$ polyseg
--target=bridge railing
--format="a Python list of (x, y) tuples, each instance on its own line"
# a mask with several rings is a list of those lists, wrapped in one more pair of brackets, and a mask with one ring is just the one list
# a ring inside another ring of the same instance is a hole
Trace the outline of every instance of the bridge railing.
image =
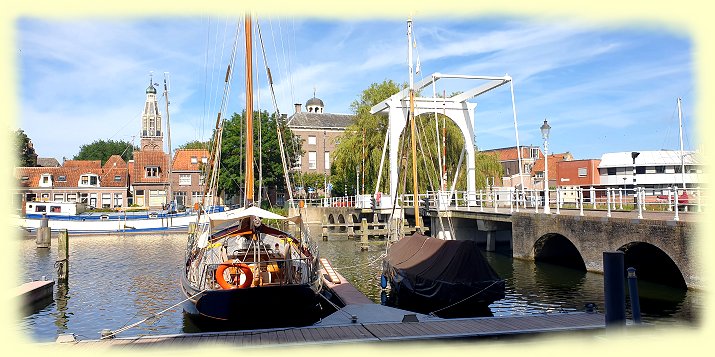
[[(679, 220), (680, 213), (691, 211), (701, 212), (704, 208), (706, 200), (706, 190), (699, 188), (668, 187), (663, 189), (647, 189), (639, 186), (635, 189), (582, 187), (568, 188), (559, 187), (549, 191), (548, 208), (549, 213), (561, 214), (560, 210), (578, 210), (582, 216), (584, 211), (605, 211), (610, 218), (611, 212), (631, 212), (640, 219), (646, 211), (673, 212), (673, 220)], [(536, 212), (544, 212), (546, 202), (543, 190), (526, 189), (520, 190), (510, 187), (489, 187), (491, 188), (474, 191), (430, 191), (418, 195), (417, 203), (421, 208), (441, 211), (453, 209), (465, 209), (509, 213), (522, 210), (532, 210)], [(358, 209), (387, 208), (392, 204), (388, 196), (378, 194), (309, 199), (296, 199), (289, 201), (289, 207), (298, 207), (302, 205), (308, 207), (350, 207)], [(397, 205), (401, 207), (414, 207), (415, 200), (413, 194), (403, 194), (397, 197)]]
[[(664, 189), (647, 189), (639, 186), (635, 189), (582, 187), (565, 189), (560, 187), (549, 191), (548, 213), (560, 214), (561, 209), (579, 210), (581, 215), (585, 211), (606, 211), (608, 217), (612, 211), (632, 212), (640, 219), (644, 211), (673, 212), (673, 220), (679, 220), (680, 212), (694, 211), (702, 212), (706, 201), (706, 191), (701, 188), (668, 187)], [(420, 196), (420, 206), (433, 210), (466, 209), (491, 210), (504, 213), (507, 208), (509, 213), (526, 209), (533, 209), (536, 213), (545, 209), (544, 191), (531, 189), (517, 190), (511, 187), (494, 187), (489, 189), (472, 192), (466, 191), (432, 191)], [(401, 201), (408, 207), (412, 205), (414, 195), (403, 195)]]

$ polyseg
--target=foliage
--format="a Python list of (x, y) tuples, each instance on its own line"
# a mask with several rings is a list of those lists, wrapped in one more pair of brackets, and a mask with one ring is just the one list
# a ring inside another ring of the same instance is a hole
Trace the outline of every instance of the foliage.
[(476, 151), (475, 154), (475, 165), (476, 189), (485, 189), (488, 185), (488, 179), (494, 178), (497, 179), (503, 177), (503, 168), (498, 159), (498, 155), (495, 153), (485, 153)]
[[(373, 83), (350, 105), (357, 118), (355, 123), (347, 129), (336, 149), (332, 169), (333, 195), (354, 194), (358, 191), (356, 185), (362, 190), (362, 177), (364, 173), (364, 192), (369, 194), (375, 190), (384, 140), (388, 125), (388, 117), (369, 114), (371, 107), (406, 87), (406, 84), (399, 85), (389, 79), (379, 83)], [(452, 120), (441, 114), (430, 113), (417, 116), (415, 120), (417, 141), (417, 171), (418, 191), (423, 192), (440, 189), (442, 170), (440, 164), (443, 152), (438, 152), (438, 140), (442, 150), (443, 134), (446, 138), (446, 188), (450, 189), (456, 173), (457, 177), (455, 189), (466, 190), (466, 162), (462, 163), (459, 172), (455, 172), (464, 146), (464, 140), (460, 130)], [(411, 128), (409, 124), (404, 128), (398, 148), (399, 167), (398, 192), (412, 192)], [(485, 187), (486, 177), (501, 177), (502, 168), (496, 156), (476, 152), (475, 159), (477, 189)], [(388, 165), (386, 161), (383, 168), (383, 176), (377, 191), (389, 192)]]
[(32, 146), (29, 138), (22, 129), (19, 129), (14, 132), (15, 136), (15, 149), (18, 161), (17, 164), (22, 167), (29, 167), (36, 166), (37, 156), (36, 152)]
[(186, 143), (178, 147), (177, 150), (188, 149), (202, 149), (209, 150), (209, 142), (205, 142), (197, 140), (195, 140)]
[[(386, 80), (381, 83), (374, 83), (362, 92), (358, 99), (351, 103), (351, 108), (356, 116), (356, 121), (352, 126), (348, 127), (334, 153), (334, 159), (331, 169), (331, 180), (333, 184), (333, 195), (355, 194), (356, 190), (356, 175), (361, 179), (364, 170), (364, 187), (366, 192), (372, 192), (376, 184), (384, 139), (388, 123), (387, 116), (370, 115), (371, 107), (406, 87), (406, 85), (399, 85), (391, 80)], [(386, 171), (383, 172), (382, 192), (388, 187)], [(363, 164), (363, 147), (365, 155)]]
[[(254, 114), (254, 159), (255, 187), (259, 185), (259, 174), (258, 167), (260, 154), (262, 158), (262, 169), (263, 187), (285, 187), (282, 163), (277, 132), (277, 127), (281, 130), (288, 163), (295, 162), (300, 152), (300, 144), (297, 139), (287, 127), (284, 121), (274, 114), (270, 114), (266, 111), (256, 112)], [(221, 170), (219, 178), (219, 190), (227, 196), (237, 195), (242, 196), (244, 191), (245, 171), (245, 142), (244, 137), (245, 129), (245, 110), (242, 114), (234, 113), (230, 119), (225, 121), (222, 134), (221, 157)], [(259, 149), (259, 133), (261, 144)], [(259, 192), (255, 188), (253, 192)]]
[(325, 188), (325, 183), (327, 179), (326, 175), (318, 173), (307, 173), (295, 172), (293, 180), (296, 186), (303, 187), (307, 192), (307, 188), (312, 188), (317, 190), (321, 190)]
[(87, 144), (80, 146), (80, 150), (78, 154), (74, 156), (73, 160), (101, 160), (102, 165), (113, 155), (120, 155), (124, 161), (128, 161), (132, 159), (134, 150), (139, 150), (139, 148), (134, 146), (130, 143), (125, 141), (103, 140), (97, 140), (89, 144)]

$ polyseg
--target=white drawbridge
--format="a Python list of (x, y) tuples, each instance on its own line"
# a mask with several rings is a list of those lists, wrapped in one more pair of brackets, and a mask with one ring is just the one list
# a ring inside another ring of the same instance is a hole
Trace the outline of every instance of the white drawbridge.
[[(464, 147), (467, 157), (466, 163), (467, 175), (467, 190), (470, 194), (470, 205), (474, 204), (476, 200), (474, 126), (474, 110), (478, 104), (466, 101), (508, 83), (511, 84), (511, 95), (515, 129), (516, 131), (516, 114), (512, 78), (508, 75), (501, 77), (465, 75), (457, 75), (434, 73), (414, 85), (417, 92), (441, 79), (460, 79), (475, 80), (486, 83), (447, 98), (431, 97), (415, 97), (414, 102), (415, 117), (425, 113), (442, 113), (452, 120), (459, 128), (464, 138)], [(386, 143), (389, 138), (390, 197), (394, 200), (397, 194), (398, 178), (398, 148), (399, 138), (406, 125), (409, 114), (409, 89), (404, 89), (372, 107), (371, 114), (387, 114), (389, 123)], [(381, 161), (378, 186), (382, 172), (382, 163)], [(385, 152), (386, 146), (383, 150), (383, 161)], [(517, 147), (519, 145), (517, 133)]]

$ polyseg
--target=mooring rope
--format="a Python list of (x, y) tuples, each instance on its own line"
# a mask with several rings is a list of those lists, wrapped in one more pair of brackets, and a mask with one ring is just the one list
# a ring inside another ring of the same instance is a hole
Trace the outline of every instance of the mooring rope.
[(450, 308), (467, 300), (473, 297), (482, 293), (494, 285), (500, 282), (505, 281), (507, 280), (505, 279), (499, 279), (501, 280), (496, 280), (494, 281), (489, 285), (483, 289), (461, 300), (442, 308), (431, 312), (428, 315), (436, 317), (435, 313)]
[(209, 289), (204, 289), (196, 294), (177, 303), (157, 313), (155, 313), (144, 319), (133, 324), (126, 326), (114, 331), (111, 331), (109, 334), (101, 336), (100, 340), (111, 338), (120, 333), (126, 331), (143, 323), (151, 319), (161, 315), (170, 310), (191, 299), (203, 293)]
[(359, 264), (351, 266), (342, 267), (334, 268), (336, 270), (348, 269), (353, 268), (366, 266), (370, 266), (371, 265), (377, 261), (384, 258), (386, 255), (386, 253), (384, 253), (379, 256), (371, 261), (367, 262), (368, 263)]

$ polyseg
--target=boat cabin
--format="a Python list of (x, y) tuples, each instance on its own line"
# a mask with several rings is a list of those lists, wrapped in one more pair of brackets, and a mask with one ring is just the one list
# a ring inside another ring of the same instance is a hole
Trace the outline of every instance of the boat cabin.
[(65, 216), (71, 216), (86, 212), (86, 204), (78, 202), (47, 202), (31, 201), (26, 203), (26, 215), (40, 215), (45, 214), (48, 216), (56, 216), (60, 215)]

